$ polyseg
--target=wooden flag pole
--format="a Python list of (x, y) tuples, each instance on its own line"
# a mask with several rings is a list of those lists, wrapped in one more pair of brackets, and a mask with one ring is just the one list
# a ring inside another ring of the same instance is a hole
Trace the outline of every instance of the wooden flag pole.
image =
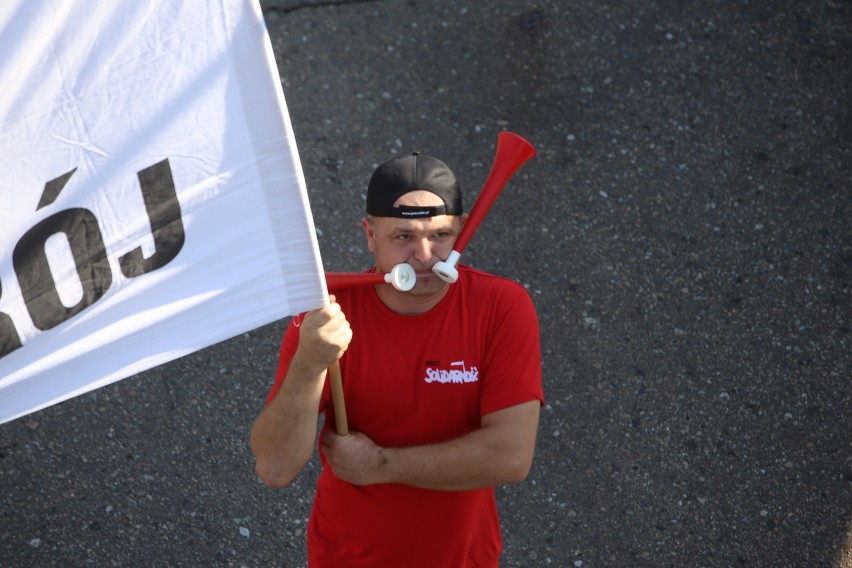
[(328, 369), (328, 373), (331, 383), (331, 393), (335, 416), (335, 424), (338, 435), (345, 436), (349, 435), (349, 431), (348, 427), (340, 367), (339, 362), (335, 361)]

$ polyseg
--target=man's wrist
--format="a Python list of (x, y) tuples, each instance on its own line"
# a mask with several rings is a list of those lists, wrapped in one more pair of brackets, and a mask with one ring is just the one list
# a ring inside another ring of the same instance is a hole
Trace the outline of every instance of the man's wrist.
[(296, 376), (306, 379), (314, 380), (323, 374), (328, 367), (322, 363), (300, 355), (297, 351), (290, 363), (290, 368)]
[(377, 454), (377, 460), (376, 469), (379, 479), (378, 483), (395, 483), (400, 482), (396, 477), (394, 468), (397, 464), (396, 461), (399, 455), (399, 450), (392, 448), (386, 448), (378, 447)]

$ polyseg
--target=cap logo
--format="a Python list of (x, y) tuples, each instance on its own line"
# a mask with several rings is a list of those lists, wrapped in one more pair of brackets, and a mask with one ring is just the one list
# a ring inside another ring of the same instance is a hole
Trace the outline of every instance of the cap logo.
[(443, 205), (430, 207), (422, 206), (400, 206), (393, 208), (397, 214), (392, 216), (403, 218), (421, 218), (432, 217), (446, 214), (446, 207)]

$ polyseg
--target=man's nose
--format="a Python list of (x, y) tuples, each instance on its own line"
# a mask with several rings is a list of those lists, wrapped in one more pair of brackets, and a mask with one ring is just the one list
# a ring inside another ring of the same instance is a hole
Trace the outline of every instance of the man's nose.
[(432, 244), (429, 239), (423, 238), (415, 241), (413, 255), (416, 260), (421, 263), (426, 263), (430, 262), (433, 256), (432, 249)]

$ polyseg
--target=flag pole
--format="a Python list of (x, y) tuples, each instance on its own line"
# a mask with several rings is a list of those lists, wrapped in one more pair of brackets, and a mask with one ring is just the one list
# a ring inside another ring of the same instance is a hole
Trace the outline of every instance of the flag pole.
[(331, 383), (331, 389), (332, 401), (334, 409), (336, 430), (338, 435), (345, 436), (349, 435), (348, 425), (342, 383), (341, 373), (338, 361), (335, 361), (328, 369), (328, 373)]

